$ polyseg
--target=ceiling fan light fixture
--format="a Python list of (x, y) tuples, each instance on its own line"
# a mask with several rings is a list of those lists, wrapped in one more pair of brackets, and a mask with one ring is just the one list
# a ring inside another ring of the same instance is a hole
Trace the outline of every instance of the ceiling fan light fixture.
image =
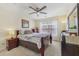
[(35, 14), (37, 15), (38, 16), (39, 16), (39, 12)]
[(39, 15), (41, 13), (38, 12), (37, 14)]
[(28, 7), (34, 11), (35, 12), (28, 13), (31, 15), (32, 14), (36, 14), (36, 16), (39, 16), (41, 14), (48, 14), (46, 12), (42, 12), (42, 10), (46, 8), (48, 6), (44, 6), (40, 8), (38, 7), (34, 8), (31, 6)]

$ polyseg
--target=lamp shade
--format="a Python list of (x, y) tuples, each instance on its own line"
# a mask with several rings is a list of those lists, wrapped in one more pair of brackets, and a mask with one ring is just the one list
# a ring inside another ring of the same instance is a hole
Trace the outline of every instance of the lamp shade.
[(7, 32), (7, 38), (15, 38), (16, 37), (16, 33), (15, 30), (11, 29), (8, 29)]

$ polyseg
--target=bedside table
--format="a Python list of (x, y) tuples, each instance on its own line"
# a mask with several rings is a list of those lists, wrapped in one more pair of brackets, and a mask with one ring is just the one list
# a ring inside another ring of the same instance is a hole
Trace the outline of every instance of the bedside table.
[(8, 51), (19, 46), (19, 38), (9, 38), (11, 39), (7, 39), (6, 42), (6, 47)]

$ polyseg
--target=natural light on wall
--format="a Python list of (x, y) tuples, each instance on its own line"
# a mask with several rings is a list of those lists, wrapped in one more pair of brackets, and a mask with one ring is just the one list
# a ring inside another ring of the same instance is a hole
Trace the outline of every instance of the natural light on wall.
[(62, 23), (66, 23), (65, 19), (64, 21), (63, 19)]
[(67, 21), (66, 20), (62, 20), (61, 23), (61, 31), (64, 30), (66, 30), (67, 26)]

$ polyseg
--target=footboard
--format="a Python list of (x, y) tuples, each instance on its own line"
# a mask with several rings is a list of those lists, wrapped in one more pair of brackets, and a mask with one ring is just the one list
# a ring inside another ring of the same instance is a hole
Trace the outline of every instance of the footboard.
[(49, 44), (48, 44), (46, 42), (47, 40), (48, 42), (49, 43), (50, 41), (51, 40), (46, 38), (48, 37), (42, 37), (41, 40), (41, 48), (39, 49), (37, 45), (38, 44), (36, 44), (32, 42), (21, 40), (19, 40), (19, 45), (29, 49), (41, 54), (41, 56), (44, 56), (45, 49), (47, 48)]
[(40, 50), (41, 56), (44, 56), (45, 49), (44, 40), (45, 38), (42, 37), (41, 40), (41, 46)]
[(36, 53), (40, 53), (38, 47), (36, 46), (38, 45), (32, 42), (20, 40), (19, 43), (19, 45), (29, 49), (35, 51)]
[(50, 42), (51, 43), (52, 43), (52, 39), (51, 34), (50, 36), (44, 37), (41, 38), (41, 46), (40, 50), (41, 56), (44, 56), (45, 50), (48, 46)]
[[(32, 42), (21, 40), (19, 40), (19, 45), (23, 46), (24, 47), (28, 48), (38, 53), (41, 53), (41, 56), (44, 56), (45, 49), (48, 47), (49, 43), (52, 43), (52, 36), (50, 35), (51, 36), (41, 37), (40, 40), (41, 45), (39, 49), (37, 45), (37, 44)], [(17, 31), (17, 35), (16, 38), (18, 36), (19, 32), (20, 31)], [(25, 37), (25, 39), (26, 39), (26, 38)]]

